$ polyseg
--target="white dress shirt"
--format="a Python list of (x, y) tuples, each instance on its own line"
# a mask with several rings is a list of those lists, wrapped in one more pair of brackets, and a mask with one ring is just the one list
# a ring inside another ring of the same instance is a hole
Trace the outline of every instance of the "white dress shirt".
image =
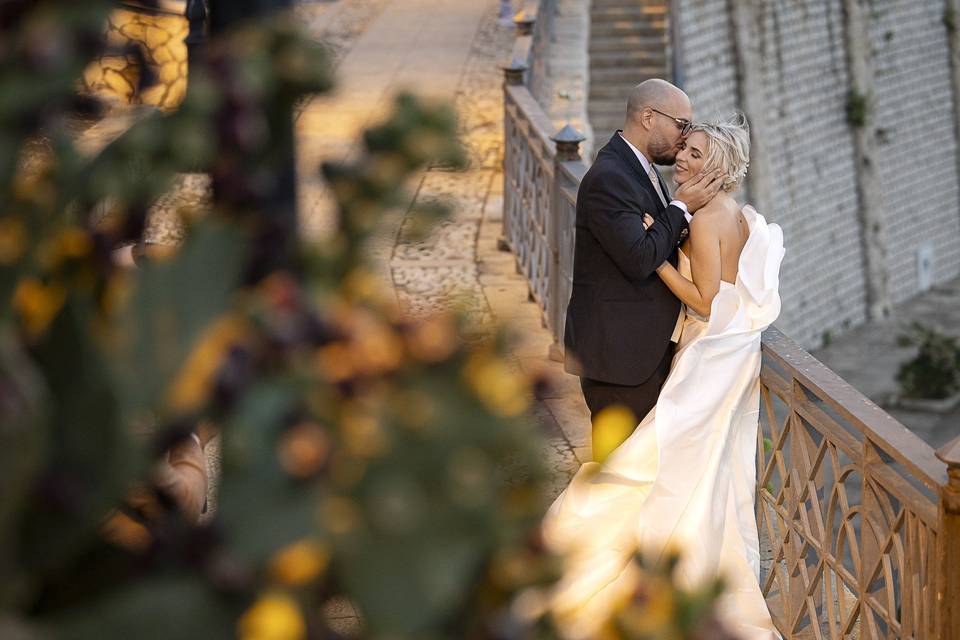
[[(651, 165), (650, 161), (644, 156), (642, 152), (638, 149), (620, 133), (621, 138), (626, 142), (630, 149), (634, 152), (641, 164), (644, 170), (644, 174), (647, 175), (650, 173)], [(692, 221), (693, 216), (688, 211), (686, 204), (679, 200), (674, 199), (669, 202), (669, 205), (677, 206), (684, 214), (688, 224)]]

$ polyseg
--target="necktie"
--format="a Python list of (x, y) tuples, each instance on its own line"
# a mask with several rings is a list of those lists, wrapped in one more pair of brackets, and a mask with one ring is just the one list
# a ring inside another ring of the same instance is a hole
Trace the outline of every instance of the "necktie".
[[(661, 201), (665, 207), (668, 205), (666, 198), (661, 188), (658, 175), (653, 165), (650, 165), (648, 176)], [(686, 311), (685, 305), (681, 304), (680, 311), (670, 340), (674, 343), (678, 343), (682, 332)]]
[(653, 165), (650, 165), (648, 176), (652, 184), (662, 203), (666, 208), (667, 204), (667, 200), (661, 188), (658, 176), (656, 171)]

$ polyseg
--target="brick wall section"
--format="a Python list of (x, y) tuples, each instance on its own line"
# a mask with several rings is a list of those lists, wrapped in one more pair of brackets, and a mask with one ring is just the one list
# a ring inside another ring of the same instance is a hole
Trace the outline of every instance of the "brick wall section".
[(719, 114), (730, 114), (737, 106), (737, 86), (734, 49), (727, 10), (728, 0), (682, 0), (679, 4), (680, 8), (679, 15), (671, 18), (679, 20), (680, 39), (674, 46), (680, 49), (674, 53), (679, 59), (683, 75), (678, 80), (691, 98), (696, 119), (707, 119)]
[[(841, 0), (812, 0), (803, 2), (762, 3), (763, 83), (775, 210), (761, 213), (784, 227), (787, 250), (781, 274), (782, 314), (777, 325), (809, 349), (820, 345), (825, 333), (835, 335), (866, 320), (866, 309), (852, 133), (846, 117), (848, 82)], [(886, 131), (885, 144), (878, 150), (888, 233), (888, 265), (893, 302), (901, 301), (918, 293), (915, 253), (920, 242), (934, 242), (937, 282), (955, 277), (960, 269), (960, 216), (958, 210), (957, 159), (955, 123), (942, 2), (876, 1), (870, 23), (877, 73), (875, 91), (876, 126)], [(738, 106), (735, 49), (726, 0), (679, 0), (680, 48), (684, 85), (694, 102), (698, 118), (727, 112)]]
[(935, 282), (945, 282), (960, 273), (960, 217), (958, 211), (957, 142), (946, 33), (943, 22), (944, 6), (942, 2), (912, 2), (888, 0), (874, 0), (870, 32), (875, 58), (875, 100), (876, 126), (885, 132), (876, 161), (884, 187), (891, 300), (895, 303), (914, 296), (918, 288), (917, 248), (929, 242), (934, 248)]
[(775, 208), (767, 217), (782, 225), (788, 250), (781, 271), (782, 314), (777, 326), (807, 347), (818, 346), (826, 333), (835, 334), (867, 319), (861, 238), (859, 228), (856, 166), (853, 137), (847, 119), (848, 78), (845, 53), (843, 17), (840, 0), (801, 3), (781, 3), (767, 8), (763, 24), (763, 66), (772, 185), (771, 193)]

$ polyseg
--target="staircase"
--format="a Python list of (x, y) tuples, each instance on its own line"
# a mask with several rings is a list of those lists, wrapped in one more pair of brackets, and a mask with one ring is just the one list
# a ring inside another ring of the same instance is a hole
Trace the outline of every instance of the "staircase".
[(603, 146), (615, 130), (622, 128), (624, 122), (626, 102), (632, 87), (646, 79), (656, 77), (670, 79), (671, 74), (668, 48), (670, 44), (668, 11), (670, 0), (592, 0), (589, 50), (590, 80), (588, 115), (594, 130), (597, 150)]

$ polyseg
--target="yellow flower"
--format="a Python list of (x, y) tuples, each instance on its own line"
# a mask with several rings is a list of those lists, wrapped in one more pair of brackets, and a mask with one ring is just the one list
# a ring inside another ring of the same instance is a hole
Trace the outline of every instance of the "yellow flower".
[(30, 277), (20, 281), (14, 295), (14, 307), (20, 316), (27, 334), (35, 338), (43, 333), (60, 310), (66, 300), (66, 291), (62, 285), (55, 283), (44, 284), (37, 279)]
[(348, 406), (341, 417), (340, 424), (340, 430), (345, 446), (350, 453), (362, 457), (370, 458), (382, 455), (389, 449), (389, 439), (377, 417), (364, 409), (358, 407)]
[(120, 511), (114, 511), (101, 528), (101, 532), (107, 540), (117, 545), (135, 552), (144, 552), (149, 546), (152, 538), (144, 525), (134, 520), (126, 514)]
[(306, 636), (306, 626), (299, 607), (295, 601), (288, 595), (277, 592), (268, 592), (260, 597), (248, 611), (240, 618), (238, 626), (239, 635), (242, 640), (300, 640)]
[(270, 564), (270, 573), (274, 579), (284, 584), (292, 586), (299, 586), (309, 583), (322, 573), (329, 564), (330, 552), (326, 546), (316, 541), (308, 540), (301, 540), (282, 549), (275, 555)]
[(331, 443), (328, 434), (320, 425), (310, 422), (304, 422), (290, 429), (281, 437), (278, 449), (278, 455), (282, 468), (288, 473), (296, 477), (305, 478), (313, 475), (319, 471), (328, 459), (331, 449)]
[(168, 389), (167, 396), (168, 403), (173, 410), (181, 412), (188, 412), (199, 408), (209, 395), (212, 389), (214, 378), (227, 350), (245, 337), (247, 332), (245, 323), (239, 318), (228, 315), (213, 322), (205, 331)]
[(436, 418), (437, 410), (436, 404), (430, 396), (422, 391), (410, 389), (397, 392), (391, 405), (400, 424), (415, 431), (425, 429)]
[(0, 264), (7, 265), (11, 264), (18, 260), (23, 254), (26, 248), (26, 232), (23, 224), (19, 219), (11, 217), (5, 217), (0, 220)]
[(348, 379), (356, 373), (356, 369), (352, 360), (351, 352), (348, 345), (342, 342), (335, 342), (316, 350), (316, 364), (324, 378), (332, 382), (339, 382)]
[(455, 351), (459, 342), (452, 321), (444, 316), (433, 316), (416, 324), (406, 336), (407, 346), (412, 356), (419, 360), (427, 362), (439, 362), (445, 360)]
[(336, 496), (330, 496), (324, 500), (321, 506), (320, 516), (321, 524), (326, 530), (336, 534), (346, 534), (356, 528), (360, 523), (361, 514), (354, 502), (347, 498)]
[(632, 411), (623, 405), (611, 405), (599, 412), (594, 421), (593, 425), (592, 440), (594, 449), (592, 458), (597, 462), (601, 462), (629, 436), (637, 426), (637, 421)]
[(40, 263), (44, 268), (52, 270), (58, 268), (64, 261), (86, 257), (92, 249), (92, 243), (86, 232), (77, 227), (66, 227), (43, 243), (40, 248), (38, 256)]
[(403, 356), (403, 348), (401, 340), (391, 328), (385, 325), (376, 323), (371, 323), (364, 327), (363, 333), (356, 334), (352, 347), (352, 352), (359, 367), (363, 372), (376, 375), (396, 368), (401, 364)]
[(493, 414), (504, 417), (518, 416), (528, 408), (530, 400), (529, 387), (523, 375), (513, 369), (502, 359), (489, 354), (478, 353), (471, 356), (464, 370), (464, 375), (469, 386)]

